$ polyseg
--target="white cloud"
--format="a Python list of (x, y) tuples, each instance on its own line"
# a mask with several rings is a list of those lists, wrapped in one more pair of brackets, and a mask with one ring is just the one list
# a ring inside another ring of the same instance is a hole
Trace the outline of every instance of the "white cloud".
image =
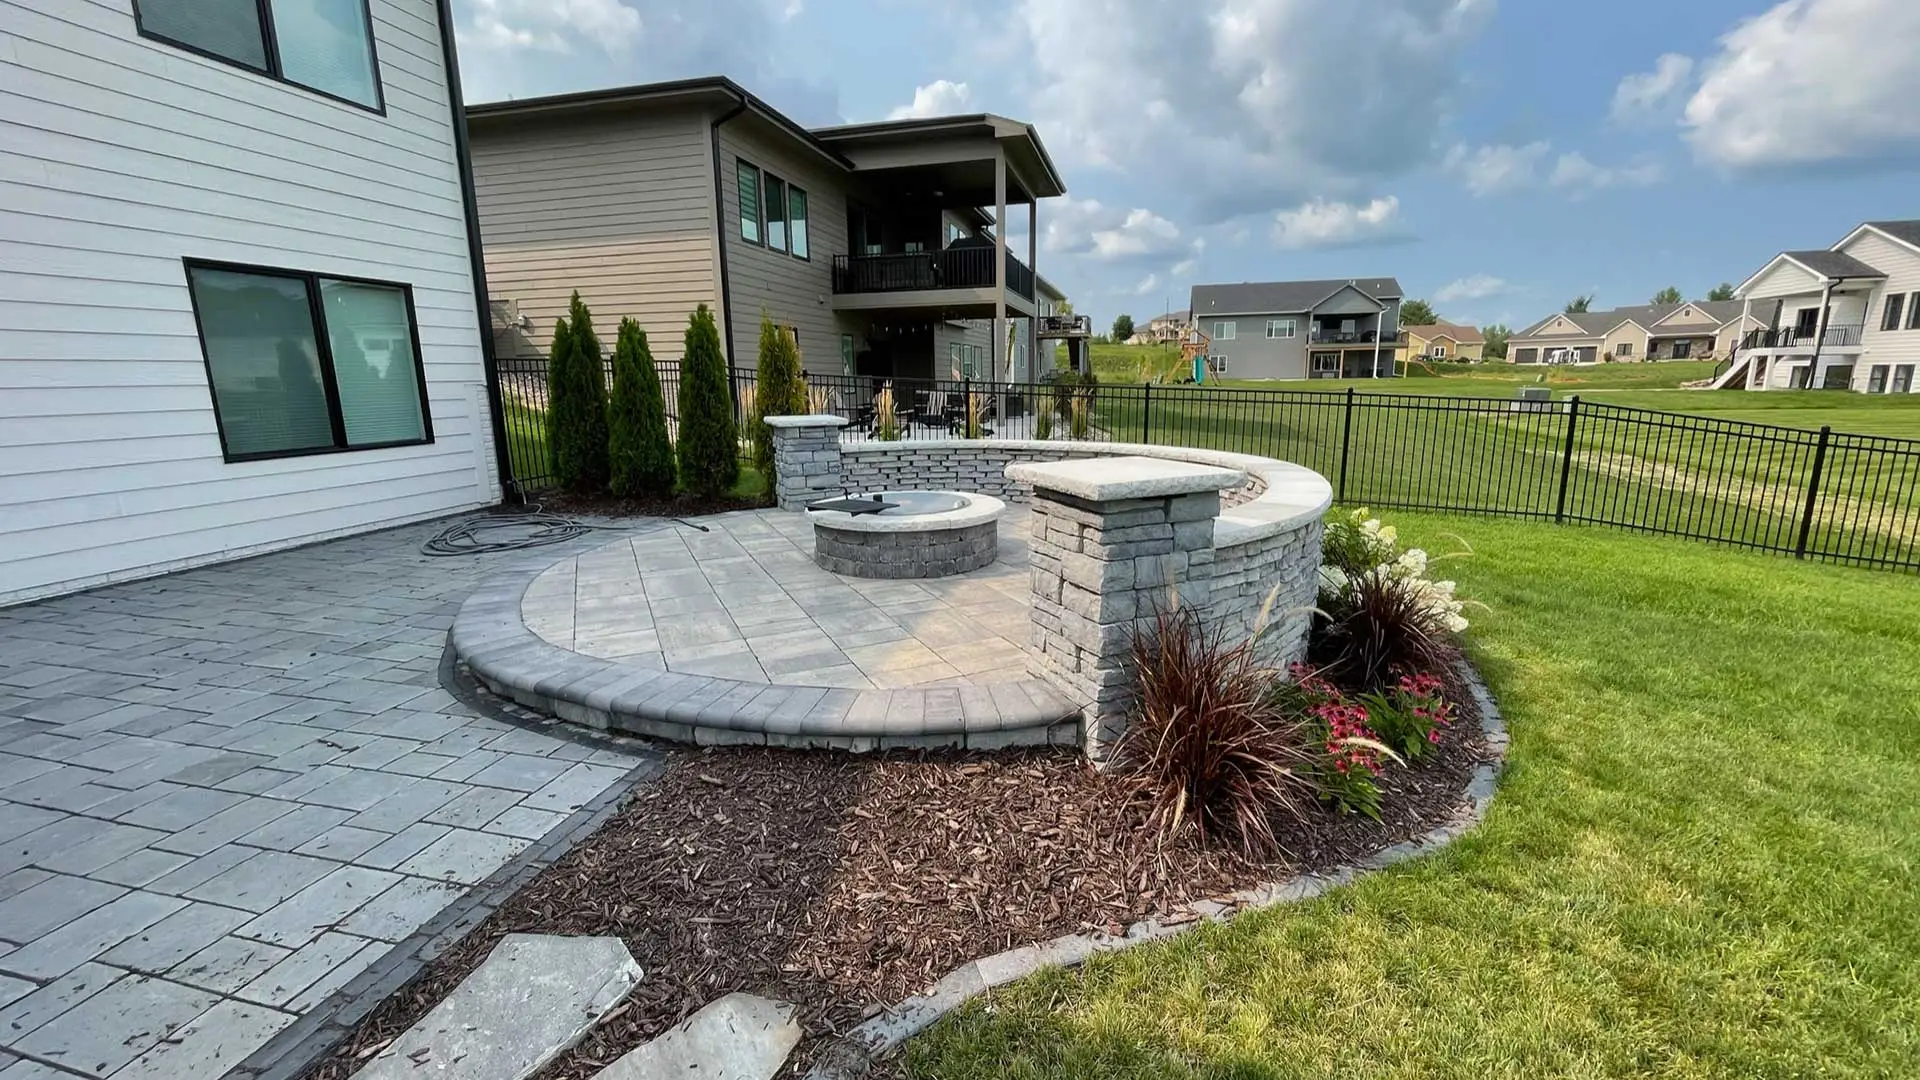
[(1043, 228), (1042, 245), (1049, 252), (1084, 255), (1103, 260), (1165, 256), (1184, 249), (1181, 231), (1174, 223), (1148, 209), (1108, 207), (1096, 200), (1074, 198), (1069, 196), (1049, 201), (1042, 209)]
[(1349, 198), (1371, 182), (1408, 172), (1448, 113), (1464, 76), (1463, 53), (1489, 20), (1494, 0), (1210, 0), (1027, 0), (1018, 10), (1031, 55), (1005, 69), (1034, 72), (1038, 82), (1024, 93), (1051, 148), (1067, 169), (1102, 167), (1123, 170), (1145, 181), (1180, 185), (1209, 223), (1315, 196)]
[(1136, 285), (1133, 291), (1135, 295), (1145, 296), (1160, 288), (1160, 277), (1156, 274), (1150, 273)]
[(1646, 187), (1658, 182), (1664, 177), (1664, 170), (1658, 163), (1644, 162), (1617, 167), (1604, 167), (1597, 165), (1578, 152), (1570, 152), (1560, 156), (1549, 179), (1550, 185), (1579, 192), (1616, 187)]
[(1487, 274), (1475, 274), (1449, 283), (1436, 291), (1433, 298), (1437, 303), (1448, 304), (1481, 300), (1511, 292), (1511, 285), (1504, 280)]
[(1315, 199), (1290, 210), (1281, 211), (1277, 215), (1270, 235), (1277, 248), (1290, 249), (1345, 246), (1396, 238), (1401, 235), (1398, 197), (1388, 195), (1360, 204)]
[(467, 0), (466, 9), (469, 13), (469, 42), (486, 47), (509, 50), (529, 49), (568, 53), (578, 44), (591, 44), (608, 53), (625, 52), (639, 39), (644, 25), (640, 12), (618, 0)]
[(1507, 192), (1531, 186), (1536, 182), (1536, 168), (1550, 151), (1550, 144), (1544, 141), (1537, 141), (1521, 146), (1498, 144), (1486, 145), (1471, 149), (1463, 144), (1456, 144), (1449, 149), (1442, 163), (1443, 170), (1461, 179), (1470, 192), (1481, 197)]
[(969, 84), (941, 79), (916, 88), (911, 104), (893, 109), (889, 114), (888, 119), (926, 118), (967, 112), (973, 102)]
[(1669, 53), (1658, 58), (1653, 71), (1628, 75), (1616, 87), (1610, 115), (1617, 122), (1628, 122), (1669, 112), (1679, 106), (1691, 84), (1693, 60), (1685, 55)]
[(1920, 4), (1910, 0), (1789, 0), (1739, 24), (1720, 40), (1720, 52), (1703, 63), (1701, 83), (1685, 107), (1683, 125), (1697, 155), (1708, 162), (1737, 168), (1806, 165), (1835, 161), (1908, 160), (1920, 155), (1920, 64), (1915, 62), (1915, 42), (1920, 40)]

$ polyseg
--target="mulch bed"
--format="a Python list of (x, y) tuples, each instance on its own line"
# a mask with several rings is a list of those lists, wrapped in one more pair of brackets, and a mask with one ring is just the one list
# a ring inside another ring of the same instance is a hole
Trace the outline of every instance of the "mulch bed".
[(583, 496), (545, 491), (534, 498), (544, 512), (568, 516), (647, 517), (693, 517), (739, 510), (761, 509), (774, 505), (770, 494), (749, 497), (722, 495), (711, 499), (682, 494), (665, 499), (623, 498), (607, 495)]
[(674, 752), (661, 778), (643, 787), (608, 823), (513, 896), (488, 920), (365, 1018), (349, 1038), (308, 1074), (309, 1080), (342, 1080), (427, 1012), (511, 932), (621, 936), (646, 973), (634, 993), (573, 1050), (541, 1072), (539, 1080), (582, 1080), (724, 994), (737, 989), (795, 1003), (807, 1038), (795, 1063), (881, 1008), (921, 992), (961, 963), (1010, 948), (1084, 930), (1120, 931), (1133, 921), (1293, 874), (1343, 865), (1455, 817), (1473, 767), (1487, 758), (1470, 694), (1457, 684), (1448, 688), (1460, 715), (1437, 755), (1417, 768), (1388, 772), (1383, 822), (1321, 810), (1281, 831), (1286, 857), (1261, 865), (1190, 845), (1156, 849), (1120, 779), (1092, 772), (1077, 753), (1039, 750), (1001, 753), (921, 752), (866, 756), (747, 748)]

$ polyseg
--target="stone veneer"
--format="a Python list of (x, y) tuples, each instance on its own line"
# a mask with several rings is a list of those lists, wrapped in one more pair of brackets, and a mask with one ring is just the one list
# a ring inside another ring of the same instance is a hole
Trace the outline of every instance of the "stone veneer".
[[(1203, 460), (1210, 452), (1185, 448), (1114, 443), (1041, 440), (937, 440), (865, 441), (842, 443), (838, 482), (853, 492), (934, 488), (978, 492), (1017, 502), (1029, 500), (1031, 486), (1007, 476), (1007, 465), (1127, 455)], [(1222, 505), (1233, 506), (1257, 499), (1266, 489), (1263, 475), (1248, 471), (1240, 483), (1222, 493)], [(1246, 455), (1218, 455), (1238, 459)]]
[(867, 579), (921, 579), (945, 577), (982, 568), (994, 562), (998, 548), (997, 521), (991, 520), (977, 524), (932, 531), (867, 531), (843, 529), (815, 519), (815, 564), (830, 572)]
[(783, 510), (802, 510), (810, 502), (840, 496), (843, 492), (840, 430), (846, 423), (845, 419), (833, 415), (770, 416), (763, 421), (773, 430), (776, 504)]

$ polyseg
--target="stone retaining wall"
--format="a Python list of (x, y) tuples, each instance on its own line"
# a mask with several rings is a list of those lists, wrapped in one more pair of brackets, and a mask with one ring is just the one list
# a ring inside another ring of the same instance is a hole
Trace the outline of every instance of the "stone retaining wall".
[[(1130, 444), (1055, 442), (1032, 440), (932, 440), (881, 442), (868, 440), (841, 444), (841, 481), (851, 492), (920, 489), (974, 491), (1017, 502), (1031, 501), (1031, 486), (1006, 477), (1006, 466), (1018, 463), (1056, 462), (1094, 457), (1136, 454), (1144, 448)], [(1264, 493), (1265, 481), (1249, 473), (1246, 482), (1221, 494), (1223, 506), (1241, 505)]]

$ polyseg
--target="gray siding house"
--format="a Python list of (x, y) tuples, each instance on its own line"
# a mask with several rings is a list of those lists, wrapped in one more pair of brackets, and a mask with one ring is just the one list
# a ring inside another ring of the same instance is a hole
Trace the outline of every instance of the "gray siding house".
[[(592, 308), (604, 337), (623, 315), (643, 324), (657, 359), (679, 358), (688, 314), (701, 302), (714, 308), (732, 364), (754, 363), (761, 313), (795, 330), (809, 372), (869, 375), (873, 378), (1031, 377), (1041, 356), (1040, 319), (1056, 302), (1033, 270), (1040, 200), (1065, 194), (1065, 187), (1037, 133), (1025, 123), (985, 114), (806, 129), (725, 78), (708, 78), (472, 106), (468, 111), (482, 240), (501, 353), (505, 357), (541, 357), (574, 288)], [(1003, 238), (1009, 208), (1026, 216), (1026, 251), (1011, 251)]]
[(1195, 286), (1190, 297), (1193, 323), (1207, 342), (1209, 377), (1241, 379), (1365, 378), (1393, 376), (1403, 291), (1394, 278), (1360, 278)]

